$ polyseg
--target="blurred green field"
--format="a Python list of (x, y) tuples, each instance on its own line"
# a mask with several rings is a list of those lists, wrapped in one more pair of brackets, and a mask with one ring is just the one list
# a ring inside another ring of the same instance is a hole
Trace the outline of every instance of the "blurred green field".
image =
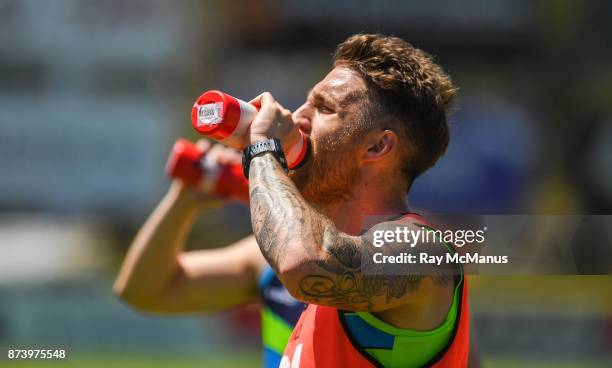
[(515, 359), (484, 359), (483, 362), (482, 367), (487, 368), (606, 368), (610, 367), (610, 361), (562, 361), (556, 360), (546, 361), (528, 361)]
[(120, 356), (118, 355), (101, 355), (81, 356), (73, 357), (65, 361), (28, 361), (14, 362), (0, 361), (0, 367), (15, 368), (61, 367), (72, 368), (107, 368), (111, 367), (124, 368), (165, 368), (169, 367), (178, 368), (198, 368), (209, 367), (232, 368), (252, 368), (261, 367), (261, 357), (255, 354), (251, 355), (246, 354), (228, 355), (208, 356), (191, 356), (187, 357), (175, 356), (133, 355)]
[[(261, 359), (258, 354), (241, 354), (235, 355), (226, 355), (194, 357), (164, 356), (157, 357), (150, 355), (132, 355), (128, 356), (110, 355), (103, 355), (80, 356), (71, 358), (67, 361), (32, 361), (14, 362), (0, 361), (0, 367), (23, 368), (53, 367), (105, 368), (113, 367), (126, 368), (164, 368), (168, 367), (179, 368), (196, 368), (208, 367), (231, 368), (252, 368), (261, 367)], [(572, 368), (605, 368), (610, 367), (610, 361), (529, 361), (514, 359), (493, 359), (483, 359), (483, 368)]]

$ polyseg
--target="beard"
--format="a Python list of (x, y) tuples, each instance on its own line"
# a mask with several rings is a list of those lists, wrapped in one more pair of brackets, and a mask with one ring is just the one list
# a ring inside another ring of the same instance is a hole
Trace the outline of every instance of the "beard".
[(354, 137), (345, 131), (316, 140), (311, 140), (311, 154), (304, 166), (290, 173), (290, 177), (306, 200), (320, 208), (325, 208), (335, 204), (347, 201), (353, 198), (352, 191), (353, 186), (359, 176), (359, 170), (356, 159), (357, 147)]

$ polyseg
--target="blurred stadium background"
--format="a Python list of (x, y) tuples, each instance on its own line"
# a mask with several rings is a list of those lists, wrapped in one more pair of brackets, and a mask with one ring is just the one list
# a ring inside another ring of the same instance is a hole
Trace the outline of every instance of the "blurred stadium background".
[[(292, 110), (301, 104), (309, 88), (327, 72), (334, 45), (357, 31), (392, 33), (435, 55), (461, 88), (449, 151), (439, 165), (416, 183), (410, 199), (413, 207), (430, 211), (464, 213), (611, 214), (612, 197), (612, 1), (531, 1), (527, 0), (309, 1), (253, 0), (249, 1), (77, 0), (0, 0), (0, 347), (66, 347), (72, 359), (60, 365), (80, 367), (126, 366), (141, 367), (259, 367), (259, 336), (256, 305), (210, 316), (156, 317), (139, 314), (115, 299), (110, 286), (132, 236), (169, 185), (162, 171), (169, 150), (177, 137), (197, 138), (189, 124), (190, 107), (200, 92), (215, 87), (247, 100), (267, 89)], [(609, 276), (474, 276), (471, 291), (475, 336), (485, 367), (610, 367), (612, 360), (612, 283)], [(203, 216), (188, 244), (192, 248), (222, 245), (249, 233), (248, 211), (235, 205)], [(11, 366), (37, 366), (41, 364), (10, 362)], [(612, 234), (600, 240), (609, 247)]]

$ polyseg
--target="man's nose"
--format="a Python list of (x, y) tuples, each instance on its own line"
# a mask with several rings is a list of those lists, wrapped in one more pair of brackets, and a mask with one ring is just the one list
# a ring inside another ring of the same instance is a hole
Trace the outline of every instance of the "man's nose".
[(311, 120), (308, 114), (308, 110), (306, 104), (304, 104), (299, 108), (292, 114), (292, 118), (295, 124), (299, 126), (302, 131), (307, 134), (310, 134), (312, 127)]

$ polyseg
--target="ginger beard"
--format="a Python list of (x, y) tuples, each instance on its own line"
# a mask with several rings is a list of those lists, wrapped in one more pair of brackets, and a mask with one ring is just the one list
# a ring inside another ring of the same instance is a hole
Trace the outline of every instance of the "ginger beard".
[(359, 176), (359, 169), (356, 158), (357, 149), (356, 138), (347, 127), (338, 132), (316, 139), (311, 139), (311, 156), (303, 167), (290, 173), (291, 178), (306, 200), (321, 208), (323, 208), (352, 199), (351, 189)]

